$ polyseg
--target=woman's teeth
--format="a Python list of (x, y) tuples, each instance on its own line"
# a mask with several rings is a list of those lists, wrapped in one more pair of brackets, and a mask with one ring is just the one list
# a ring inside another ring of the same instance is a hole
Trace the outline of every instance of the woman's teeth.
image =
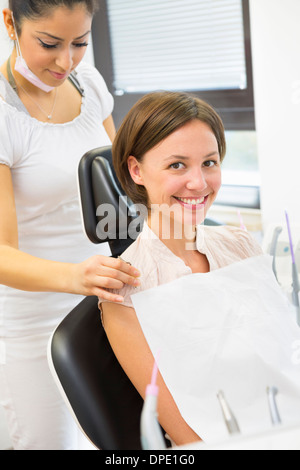
[(178, 197), (177, 199), (185, 204), (192, 205), (199, 205), (204, 203), (205, 197), (199, 198), (198, 199), (182, 198)]

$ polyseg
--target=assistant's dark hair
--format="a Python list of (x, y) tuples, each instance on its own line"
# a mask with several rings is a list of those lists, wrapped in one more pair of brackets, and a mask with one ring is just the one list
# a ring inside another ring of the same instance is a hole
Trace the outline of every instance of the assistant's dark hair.
[(81, 4), (85, 6), (89, 14), (94, 15), (98, 8), (98, 0), (9, 0), (9, 8), (13, 13), (17, 31), (20, 35), (22, 22), (25, 19), (33, 20), (41, 17), (45, 17), (50, 13), (53, 8), (64, 6), (71, 9), (76, 6)]

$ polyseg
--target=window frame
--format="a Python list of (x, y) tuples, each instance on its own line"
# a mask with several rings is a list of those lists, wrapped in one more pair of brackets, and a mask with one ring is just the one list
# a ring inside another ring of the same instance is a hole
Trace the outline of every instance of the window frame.
[[(255, 130), (254, 100), (253, 85), (251, 41), (249, 0), (242, 0), (244, 25), (244, 39), (246, 58), (247, 88), (243, 90), (238, 89), (232, 90), (215, 90), (203, 91), (195, 90), (189, 92), (211, 104), (220, 114), (223, 120), (226, 130)], [(103, 0), (100, 8), (94, 19), (92, 32), (93, 38), (95, 61), (96, 66), (103, 76), (115, 100), (115, 109), (113, 115), (117, 128), (127, 113), (131, 108), (145, 93), (135, 93), (125, 94), (121, 96), (116, 95), (113, 86), (114, 79), (111, 40), (109, 24), (107, 1)]]

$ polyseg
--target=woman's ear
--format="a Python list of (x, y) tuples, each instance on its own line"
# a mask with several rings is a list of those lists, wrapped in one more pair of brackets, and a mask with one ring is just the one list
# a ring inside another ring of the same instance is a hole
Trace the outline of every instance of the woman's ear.
[(131, 156), (130, 155), (127, 161), (128, 169), (132, 179), (137, 185), (143, 185), (143, 180), (142, 176), (141, 167), (140, 163), (137, 161), (135, 157)]
[(15, 30), (12, 17), (12, 12), (9, 8), (5, 8), (3, 11), (3, 18), (6, 29), (8, 34), (10, 38), (14, 40), (16, 39), (15, 34)]

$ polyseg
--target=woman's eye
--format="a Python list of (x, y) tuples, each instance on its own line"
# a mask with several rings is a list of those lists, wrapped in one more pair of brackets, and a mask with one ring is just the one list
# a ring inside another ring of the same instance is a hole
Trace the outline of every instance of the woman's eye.
[(50, 44), (46, 43), (40, 39), (39, 40), (39, 41), (42, 47), (43, 47), (47, 49), (53, 49), (57, 47), (57, 44)]
[(86, 42), (82, 43), (75, 43), (74, 46), (79, 48), (83, 47), (87, 47), (88, 45), (88, 43)]
[[(42, 47), (48, 49), (54, 49), (58, 47), (58, 44), (52, 44), (46, 43), (40, 39), (39, 40), (39, 41)], [(82, 43), (74, 43), (73, 46), (77, 48), (81, 48), (89, 46), (88, 45), (87, 41)]]
[(217, 165), (218, 162), (214, 160), (209, 160), (205, 162), (204, 161), (204, 166), (209, 168)]
[(171, 163), (170, 168), (177, 170), (184, 168), (184, 164), (180, 162), (177, 162), (172, 164)]

